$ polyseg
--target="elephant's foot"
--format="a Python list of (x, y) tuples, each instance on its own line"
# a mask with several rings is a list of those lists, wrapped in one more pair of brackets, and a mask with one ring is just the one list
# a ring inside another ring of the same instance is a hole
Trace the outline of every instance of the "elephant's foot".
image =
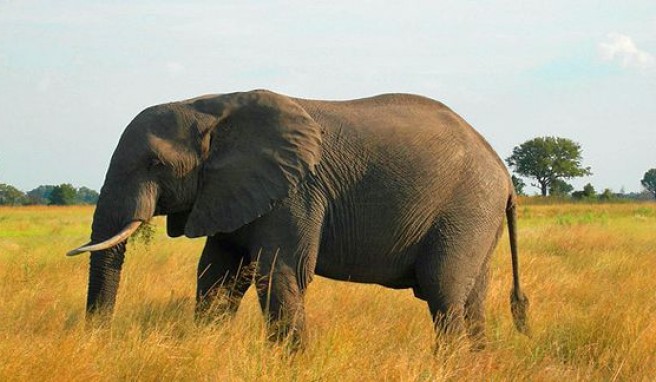
[(290, 350), (295, 351), (303, 349), (307, 342), (307, 336), (305, 328), (305, 316), (303, 303), (301, 298), (293, 298), (289, 295), (269, 294), (271, 295), (260, 294), (260, 301), (266, 321), (269, 341), (279, 343), (284, 345)]
[(480, 351), (484, 351), (487, 346), (487, 338), (483, 330), (482, 332), (475, 333), (469, 332), (468, 336), (470, 343), (470, 350), (475, 352)]
[(448, 358), (451, 354), (465, 350), (468, 346), (468, 331), (467, 323), (464, 317), (463, 310), (452, 307), (443, 307), (440, 309), (435, 309), (435, 306), (429, 304), (433, 318), (435, 334), (434, 351), (434, 355), (443, 355)]
[(199, 293), (197, 300), (195, 311), (195, 320), (199, 323), (211, 323), (219, 321), (223, 321), (232, 318), (236, 313), (244, 295), (243, 291), (229, 290), (225, 288), (219, 288), (214, 290), (208, 295), (203, 295)]
[(293, 323), (286, 320), (278, 320), (278, 321), (268, 323), (268, 340), (275, 343), (283, 345), (289, 351), (295, 352), (304, 350), (307, 344), (307, 334), (305, 328), (297, 322)]
[(204, 302), (197, 305), (194, 314), (195, 321), (199, 324), (209, 324), (226, 321), (234, 317), (237, 309), (222, 303), (216, 303)]
[(485, 349), (487, 344), (487, 340), (485, 326), (485, 315), (484, 306), (481, 302), (477, 304), (471, 304), (466, 307), (465, 323), (467, 328), (467, 334), (471, 345), (470, 347), (472, 351), (481, 351)]

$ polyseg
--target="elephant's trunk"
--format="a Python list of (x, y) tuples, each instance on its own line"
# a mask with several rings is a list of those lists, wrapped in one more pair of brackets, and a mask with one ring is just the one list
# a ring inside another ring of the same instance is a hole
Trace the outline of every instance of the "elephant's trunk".
[(125, 247), (125, 242), (123, 242), (107, 250), (91, 252), (87, 300), (86, 310), (88, 318), (97, 313), (112, 315), (120, 280), (120, 275), (124, 259)]
[(127, 239), (144, 222), (150, 220), (154, 213), (157, 196), (157, 189), (151, 184), (139, 186), (123, 186), (134, 191), (128, 194), (136, 196), (123, 196), (116, 187), (109, 187), (106, 182), (99, 199), (93, 219), (91, 239), (91, 243), (68, 253), (72, 255), (91, 250), (86, 311), (88, 319), (96, 314), (111, 316), (114, 307), (119, 286), (121, 270), (123, 265)]
[[(96, 249), (92, 249), (90, 260), (87, 302), (86, 307), (87, 319), (97, 314), (104, 316), (111, 316), (115, 303), (120, 280), (120, 276), (125, 254), (127, 237), (124, 238), (108, 248), (100, 250)], [(100, 204), (94, 216), (92, 239), (91, 243), (105, 243), (117, 237), (116, 231), (109, 227), (116, 226), (113, 224), (107, 224), (103, 214), (98, 211), (102, 208)], [(69, 253), (73, 253), (82, 249), (92, 247), (96, 247), (96, 245), (86, 245)], [(115, 235), (112, 239), (108, 237)]]

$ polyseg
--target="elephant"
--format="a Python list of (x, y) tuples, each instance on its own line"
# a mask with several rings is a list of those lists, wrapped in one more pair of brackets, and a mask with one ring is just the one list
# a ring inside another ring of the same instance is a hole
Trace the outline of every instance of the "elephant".
[(250, 285), (255, 285), (271, 339), (286, 339), (302, 348), (307, 341), (303, 297), (314, 275), (345, 281), (376, 284), (395, 289), (412, 289), (416, 297), (427, 302), (438, 338), (442, 333), (467, 334), (475, 342), (485, 338), (485, 301), (488, 285), (490, 258), (507, 222), (511, 247), (512, 271), (511, 312), (518, 331), (528, 333), (527, 314), (528, 300), (520, 288), (517, 246), (517, 198), (507, 169), (487, 141), (454, 111), (438, 101), (412, 94), (387, 94), (347, 101), (326, 101), (295, 98), (265, 90), (243, 92), (210, 95), (148, 107), (129, 122), (113, 154), (93, 217), (90, 242), (69, 252), (69, 256), (91, 251), (86, 309), (86, 317), (112, 316), (128, 237), (143, 223), (158, 215), (166, 215), (166, 230), (169, 237), (207, 237), (197, 268), (196, 316), (233, 315)]

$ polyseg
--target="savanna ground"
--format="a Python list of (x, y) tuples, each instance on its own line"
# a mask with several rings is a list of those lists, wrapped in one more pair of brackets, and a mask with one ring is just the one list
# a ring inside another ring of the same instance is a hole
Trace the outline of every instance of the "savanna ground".
[(193, 317), (196, 265), (203, 240), (167, 239), (162, 220), (156, 220), (157, 229), (151, 243), (133, 242), (129, 245), (116, 310), (111, 328), (85, 329), (84, 310), (89, 255), (66, 259), (63, 253), (87, 240), (93, 207), (47, 207), (0, 208), (0, 380), (51, 380), (72, 381), (115, 380), (356, 381), (524, 380), (539, 381), (585, 380), (656, 381), (656, 204), (522, 205), (520, 209), (520, 257), (523, 285), (531, 301), (530, 317), (533, 333), (532, 339), (521, 335), (513, 329), (508, 301), (511, 281), (510, 257), (506, 235), (495, 253), (487, 309), (488, 347), (481, 352), (470, 352), (465, 342), (454, 342), (433, 352), (432, 329), (427, 307), (408, 290), (396, 291), (376, 286), (345, 283), (316, 278), (306, 296), (310, 344), (305, 352), (290, 356), (283, 346), (268, 344), (255, 295), (251, 288), (236, 318), (220, 325), (196, 326)]

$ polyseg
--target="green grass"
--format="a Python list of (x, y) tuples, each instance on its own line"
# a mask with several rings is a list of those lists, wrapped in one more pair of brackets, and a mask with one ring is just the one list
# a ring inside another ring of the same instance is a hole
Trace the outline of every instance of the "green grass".
[(85, 329), (84, 310), (89, 256), (66, 258), (64, 253), (88, 240), (92, 207), (54, 207), (0, 208), (0, 380), (59, 380), (63, 381), (128, 380), (250, 381), (254, 380), (345, 381), (535, 380), (540, 381), (584, 380), (652, 381), (656, 379), (656, 204), (616, 204), (574, 204), (528, 205), (520, 207), (520, 259), (524, 289), (531, 299), (530, 318), (534, 336), (529, 339), (517, 333), (512, 326), (508, 298), (511, 280), (508, 243), (505, 235), (494, 257), (487, 309), (488, 348), (482, 352), (470, 352), (464, 341), (451, 343), (434, 354), (430, 318), (425, 304), (413, 297), (412, 292), (315, 278), (306, 297), (310, 342), (307, 350), (292, 356), (281, 346), (266, 342), (261, 314), (252, 289), (233, 321), (199, 327), (193, 320), (196, 263), (204, 241), (166, 238), (162, 220), (155, 219), (156, 230), (149, 244), (138, 242), (129, 244), (114, 320), (109, 328)]

